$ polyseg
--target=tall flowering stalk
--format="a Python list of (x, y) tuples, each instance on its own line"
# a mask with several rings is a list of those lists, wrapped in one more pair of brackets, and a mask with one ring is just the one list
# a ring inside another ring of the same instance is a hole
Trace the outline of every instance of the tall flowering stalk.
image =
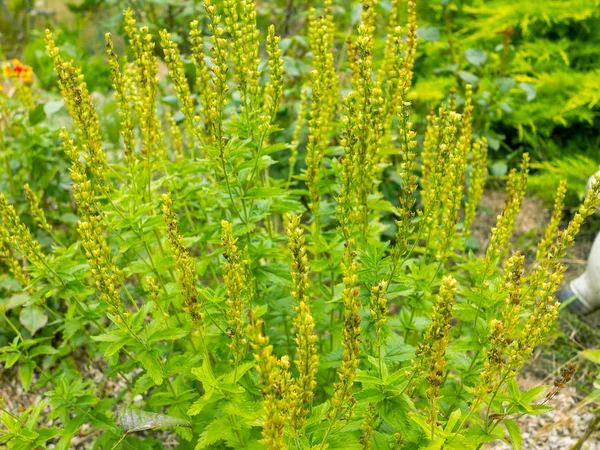
[(46, 266), (46, 258), (38, 241), (32, 237), (30, 230), (20, 219), (19, 215), (13, 205), (9, 203), (4, 194), (0, 193), (0, 217), (2, 220), (3, 233), (6, 238), (9, 229), (11, 233), (10, 239), (6, 239), (16, 246), (19, 252), (32, 264), (42, 267)]
[(31, 190), (29, 184), (25, 184), (24, 187), (25, 195), (32, 215), (36, 223), (39, 228), (44, 230), (49, 233), (53, 232), (52, 231), (52, 226), (48, 222), (46, 218), (45, 214), (40, 204), (39, 199), (36, 193)]
[(237, 240), (233, 235), (233, 231), (231, 223), (222, 220), (221, 225), (223, 232), (221, 241), (224, 252), (223, 255), (225, 259), (224, 272), (223, 278), (227, 289), (226, 293), (227, 297), (227, 310), (228, 334), (231, 340), (229, 344), (229, 348), (232, 354), (236, 373), (240, 362), (242, 359), (247, 345), (246, 330), (246, 325), (244, 318), (247, 302), (244, 296), (245, 283), (247, 282), (245, 275), (244, 264), (241, 253), (236, 244)]
[[(259, 97), (261, 92), (259, 84), (260, 73), (259, 68), (259, 31), (256, 25), (256, 8), (254, 0), (225, 0), (224, 5), (226, 29), (230, 36), (231, 53), (235, 66), (237, 84), (240, 95), (242, 116), (247, 123), (253, 120), (255, 115), (259, 110)], [(247, 131), (252, 139), (252, 128)]]
[(275, 117), (280, 105), (283, 93), (283, 53), (279, 46), (281, 38), (275, 34), (275, 29), (274, 25), (270, 25), (268, 29), (266, 49), (269, 58), (268, 62), (269, 72), (269, 80), (264, 89), (264, 94), (265, 100), (263, 106), (263, 124), (260, 126), (263, 132), (267, 130), (270, 124)]
[(54, 64), (54, 69), (58, 77), (58, 83), (69, 112), (75, 123), (78, 133), (78, 137), (85, 151), (86, 162), (96, 182), (94, 190), (99, 193), (106, 194), (108, 189), (106, 178), (109, 170), (107, 158), (102, 146), (99, 121), (80, 68), (74, 66), (72, 62), (65, 62), (62, 58), (50, 31), (46, 31), (46, 41), (48, 53)]
[(294, 389), (291, 379), (289, 358), (285, 356), (279, 359), (273, 354), (273, 347), (269, 342), (269, 337), (264, 335), (263, 330), (264, 322), (258, 319), (252, 310), (250, 316), (248, 330), (259, 376), (259, 382), (262, 388), (263, 402), (262, 443), (267, 450), (285, 450), (284, 432), (288, 408), (287, 400), (290, 395), (290, 391)]
[(308, 191), (308, 205), (314, 219), (314, 232), (319, 234), (320, 224), (320, 193), (319, 184), (322, 174), (322, 165), (325, 151), (328, 145), (332, 119), (336, 108), (337, 92), (337, 84), (333, 58), (333, 43), (334, 31), (331, 13), (331, 1), (325, 3), (324, 14), (316, 18), (314, 9), (310, 11), (312, 19), (309, 24), (309, 40), (313, 56), (313, 70), (310, 75), (311, 94), (309, 107), (308, 132), (306, 151), (306, 180)]
[[(124, 158), (131, 174), (133, 174), (133, 170), (135, 162), (135, 138), (134, 127), (132, 117), (132, 110), (129, 96), (127, 90), (126, 80), (120, 68), (117, 55), (114, 50), (114, 45), (110, 33), (105, 33), (106, 48), (113, 86), (115, 91), (115, 97), (119, 109), (120, 131), (124, 144)], [(132, 182), (136, 183), (133, 175), (131, 175)]]
[(423, 342), (418, 345), (412, 370), (412, 376), (418, 376), (424, 373), (429, 384), (429, 387), (426, 392), (429, 400), (428, 413), (428, 421), (431, 428), (431, 439), (434, 439), (439, 411), (438, 399), (441, 385), (443, 381), (444, 369), (447, 363), (445, 356), (449, 338), (450, 322), (454, 300), (457, 290), (457, 281), (450, 276), (444, 276), (440, 290), (434, 301), (432, 321), (423, 338)]
[(158, 77), (158, 62), (154, 54), (155, 46), (152, 35), (147, 27), (136, 28), (136, 21), (133, 17), (131, 9), (127, 9), (124, 14), (125, 30), (129, 38), (130, 44), (134, 57), (134, 68), (133, 72), (139, 94), (136, 112), (139, 118), (142, 144), (141, 151), (145, 158), (147, 193), (149, 199), (151, 195), (151, 186), (153, 170), (153, 162), (161, 156), (159, 151), (162, 147), (162, 133), (157, 111)]
[(161, 30), (159, 34), (161, 39), (161, 45), (163, 49), (165, 61), (169, 70), (170, 77), (177, 97), (181, 105), (181, 110), (185, 118), (185, 122), (188, 133), (193, 144), (193, 139), (196, 132), (196, 119), (195, 108), (192, 100), (190, 88), (186, 77), (178, 46), (172, 39), (170, 34), (165, 30)]
[(202, 325), (202, 306), (197, 285), (197, 276), (194, 262), (189, 252), (185, 246), (176, 216), (173, 210), (173, 201), (170, 194), (163, 194), (162, 198), (163, 200), (162, 211), (164, 220), (167, 227), (168, 237), (169, 243), (175, 259), (175, 265), (178, 276), (178, 280), (182, 287), (181, 293), (184, 299), (185, 305), (185, 309), (190, 316), (193, 324), (199, 329)]
[(4, 225), (0, 224), (0, 262), (4, 263), (14, 278), (24, 288), (30, 284), (31, 279), (26, 269), (24, 262), (15, 255), (11, 247), (11, 243), (12, 239), (9, 232)]
[(296, 300), (294, 326), (296, 330), (297, 358), (294, 362), (299, 372), (299, 376), (296, 380), (294, 393), (296, 397), (290, 409), (290, 421), (294, 429), (298, 430), (302, 424), (305, 416), (309, 413), (309, 406), (312, 402), (314, 389), (317, 387), (316, 374), (318, 366), (318, 360), (316, 345), (317, 337), (314, 333), (315, 323), (308, 301), (308, 281), (309, 271), (308, 262), (302, 229), (300, 225), (300, 216), (288, 214), (284, 218), (285, 230), (289, 240), (288, 245), (292, 255), (292, 297)]
[(102, 228), (102, 218), (97, 209), (91, 183), (87, 175), (86, 167), (82, 161), (80, 151), (73, 140), (64, 127), (61, 132), (64, 151), (71, 160), (71, 177), (73, 181), (73, 195), (77, 203), (79, 216), (78, 229), (89, 265), (96, 282), (96, 286), (101, 293), (104, 300), (108, 305), (111, 313), (118, 316), (121, 314), (121, 302), (120, 287), (122, 283), (123, 275), (116, 263), (117, 257), (112, 255), (110, 248), (104, 236)]
[(483, 400), (486, 395), (492, 393), (501, 380), (506, 360), (506, 354), (509, 346), (515, 337), (515, 332), (521, 308), (523, 289), (523, 272), (524, 256), (517, 252), (506, 261), (504, 280), (505, 305), (502, 312), (503, 320), (493, 319), (490, 323), (489, 340), (490, 344), (483, 370), (480, 374), (480, 381), (475, 390), (473, 403), (477, 403)]
[(561, 180), (557, 189), (553, 211), (550, 223), (547, 226), (544, 232), (543, 239), (539, 241), (536, 253), (536, 262), (540, 262), (546, 254), (548, 248), (552, 245), (560, 224), (564, 205), (564, 201), (567, 189), (566, 180)]
[(344, 307), (344, 321), (342, 345), (343, 350), (342, 357), (342, 364), (337, 373), (339, 379), (334, 386), (334, 393), (331, 401), (332, 409), (328, 412), (329, 420), (329, 425), (323, 440), (319, 448), (324, 449), (330, 434), (343, 412), (350, 416), (355, 402), (353, 395), (353, 388), (359, 362), (361, 325), (358, 279), (358, 265), (355, 260), (356, 256), (353, 239), (345, 242), (345, 249), (342, 262), (343, 282), (342, 299)]
[(481, 137), (474, 142), (471, 154), (471, 171), (469, 177), (468, 199), (465, 208), (465, 215), (463, 225), (463, 232), (467, 237), (470, 233), (470, 226), (474, 223), (477, 206), (482, 198), (487, 174), (487, 140)]
[(509, 174), (507, 184), (507, 196), (502, 214), (498, 216), (496, 224), (492, 231), (492, 235), (490, 239), (490, 243), (486, 251), (485, 260), (485, 266), (486, 268), (499, 259), (506, 253), (507, 244), (512, 234), (521, 205), (526, 192), (527, 180), (529, 168), (529, 156), (526, 152), (523, 156), (519, 172), (513, 169)]
[[(459, 217), (459, 212), (464, 194), (464, 186), (465, 176), (471, 145), (472, 136), (471, 125), (473, 108), (472, 99), (472, 90), (469, 84), (466, 90), (466, 95), (460, 130), (455, 146), (451, 147), (447, 165), (444, 169), (444, 174), (441, 185), (441, 196), (440, 231), (437, 240), (436, 258), (441, 264), (445, 263), (449, 253), (453, 248), (453, 240), (456, 234)], [(443, 175), (440, 171), (438, 175)]]

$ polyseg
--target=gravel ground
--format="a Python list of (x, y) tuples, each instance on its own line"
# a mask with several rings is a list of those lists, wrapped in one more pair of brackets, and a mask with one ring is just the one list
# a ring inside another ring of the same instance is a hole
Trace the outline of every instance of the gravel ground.
[[(572, 387), (567, 387), (551, 401), (550, 405), (554, 407), (553, 411), (537, 416), (524, 416), (517, 421), (521, 429), (523, 441), (523, 450), (569, 450), (576, 444), (580, 437), (584, 436), (595, 415), (592, 411), (592, 406), (578, 407), (577, 390)], [(589, 436), (581, 448), (589, 450), (600, 450), (600, 429)], [(511, 450), (512, 446), (503, 442), (492, 444), (486, 447), (490, 450)]]

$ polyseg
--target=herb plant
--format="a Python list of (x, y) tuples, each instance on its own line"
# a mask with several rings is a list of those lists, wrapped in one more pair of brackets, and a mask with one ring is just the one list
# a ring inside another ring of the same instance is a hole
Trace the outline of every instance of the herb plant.
[[(69, 161), (76, 226), (53, 221), (38, 193), (26, 187), (27, 209), (16, 192), (0, 193), (2, 280), (8, 297), (0, 306), (4, 343), (0, 355), (6, 370), (16, 366), (24, 388), (44, 392), (44, 400), (17, 416), (2, 406), (0, 442), (11, 448), (68, 448), (86, 424), (94, 431), (94, 448), (163, 448), (165, 432), (136, 433), (171, 426), (181, 448), (351, 449), (480, 448), (487, 442), (503, 440), (522, 447), (517, 417), (549, 410), (545, 385), (521, 392), (516, 381), (519, 370), (556, 321), (559, 306), (554, 297), (565, 267), (560, 262), (583, 222), (600, 203), (600, 179), (564, 230), (554, 215), (533, 262), (511, 248), (510, 236), (526, 190), (529, 157), (508, 174), (506, 203), (481, 257), (469, 251), (466, 244), (486, 178), (487, 141), (472, 132), (473, 105), (470, 85), (460, 109), (454, 94), (428, 115), (424, 134), (412, 123), (410, 92), (417, 45), (415, 4), (393, 1), (387, 21), (387, 40), (380, 53), (374, 47), (374, 28), (381, 20), (372, 1), (363, 2), (361, 20), (343, 50), (334, 47), (335, 24), (331, 2), (308, 12), (312, 70), (306, 79), (295, 123), (288, 124), (280, 111), (294, 109), (297, 91), (284, 83), (283, 55), (274, 26), (269, 27), (263, 44), (252, 0), (225, 0), (222, 10), (205, 1), (207, 23), (190, 23), (190, 57), (195, 67), (195, 90), (190, 87), (177, 44), (166, 30), (155, 37), (126, 10), (125, 24), (132, 60), (117, 56), (110, 34), (106, 36), (107, 58), (113, 81), (121, 139), (116, 149), (103, 141), (99, 118), (79, 67), (64, 58), (48, 31), (46, 45), (73, 125), (61, 131), (62, 148)], [(159, 78), (158, 44), (168, 68), (169, 85)], [(102, 382), (89, 376), (89, 365), (101, 367)], [(347, 50), (347, 63), (337, 64), (335, 55)], [(159, 101), (173, 92), (177, 105)], [(208, 29), (209, 45), (205, 45), (202, 29)], [(18, 319), (25, 307), (35, 312)], [(408, 23), (399, 23), (406, 7)], [(557, 209), (565, 191), (561, 184)]]

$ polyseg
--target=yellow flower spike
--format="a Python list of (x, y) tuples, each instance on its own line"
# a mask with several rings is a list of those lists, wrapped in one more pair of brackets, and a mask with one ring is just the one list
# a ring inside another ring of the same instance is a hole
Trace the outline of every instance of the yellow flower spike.
[(185, 119), (188, 135), (193, 138), (197, 126), (196, 123), (195, 109), (191, 98), (191, 94), (188, 82), (185, 73), (178, 46), (172, 41), (171, 36), (165, 29), (159, 32), (164, 53), (164, 58), (168, 68), (171, 81), (172, 81), (176, 95), (181, 105), (181, 109)]
[(419, 344), (415, 357), (417, 361), (415, 367), (417, 376), (422, 370), (426, 375), (429, 386), (426, 392), (429, 400), (427, 411), (429, 416), (428, 421), (431, 427), (431, 439), (434, 439), (437, 424), (439, 409), (438, 401), (440, 389), (443, 379), (446, 362), (445, 354), (448, 342), (452, 309), (457, 289), (457, 281), (450, 276), (444, 276), (440, 290), (435, 299), (433, 308), (432, 321), (423, 339), (423, 343)]
[(4, 263), (8, 268), (9, 272), (13, 275), (14, 279), (18, 281), (23, 288), (30, 284), (31, 280), (23, 262), (18, 259), (13, 253), (11, 246), (12, 239), (8, 231), (3, 224), (0, 224), (0, 261)]
[(246, 324), (244, 318), (246, 310), (247, 302), (244, 294), (245, 286), (247, 282), (243, 265), (242, 256), (236, 244), (237, 240), (233, 235), (232, 224), (225, 220), (220, 223), (223, 230), (221, 242), (224, 251), (223, 255), (225, 259), (223, 279), (227, 289), (226, 294), (227, 298), (226, 303), (228, 308), (226, 314), (228, 325), (229, 327), (227, 333), (231, 340), (228, 345), (233, 357), (236, 372), (247, 346), (247, 341), (245, 332)]
[(120, 132), (125, 146), (124, 151), (125, 161), (131, 174), (135, 163), (135, 145), (134, 126), (132, 120), (132, 115), (131, 106), (127, 90), (127, 86), (125, 78), (121, 71), (117, 56), (114, 50), (114, 45), (110, 33), (105, 33), (106, 51), (111, 74), (111, 78), (115, 92), (115, 97), (119, 109), (120, 127)]
[(60, 89), (70, 114), (76, 124), (78, 136), (86, 151), (85, 158), (88, 166), (97, 182), (95, 186), (100, 193), (105, 193), (108, 188), (105, 178), (108, 172), (108, 164), (106, 155), (102, 147), (102, 141), (99, 121), (83, 76), (79, 67), (75, 67), (72, 62), (64, 62), (60, 54), (59, 48), (56, 46), (51, 32), (47, 30), (46, 35), (47, 50), (50, 57), (54, 62), (54, 68), (57, 75)]
[(484, 138), (479, 138), (473, 145), (471, 157), (471, 171), (469, 177), (468, 199), (465, 208), (465, 215), (463, 227), (465, 236), (468, 237), (470, 233), (470, 228), (474, 221), (477, 207), (483, 195), (487, 173), (487, 140)]
[(52, 226), (48, 223), (44, 212), (40, 205), (39, 199), (37, 195), (30, 189), (29, 184), (25, 184), (24, 189), (27, 202), (28, 202), (31, 213), (35, 221), (39, 227), (49, 233), (53, 232), (52, 231)]
[(280, 37), (275, 35), (275, 29), (274, 25), (270, 25), (268, 30), (267, 41), (267, 53), (269, 57), (268, 63), (269, 69), (269, 81), (264, 89), (265, 101), (263, 105), (263, 111), (264, 121), (262, 126), (265, 132), (268, 127), (274, 118), (279, 108), (283, 92), (283, 61), (282, 52), (279, 47)]
[(315, 10), (310, 10), (311, 18), (308, 31), (310, 47), (313, 55), (313, 70), (309, 75), (311, 91), (309, 108), (308, 131), (305, 162), (307, 167), (305, 174), (307, 179), (308, 195), (308, 206), (314, 218), (314, 232), (318, 234), (320, 226), (320, 219), (319, 215), (320, 201), (319, 181), (321, 176), (324, 153), (329, 143), (330, 128), (337, 103), (338, 94), (337, 89), (338, 83), (336, 77), (333, 59), (333, 31), (330, 7), (326, 6), (324, 15), (314, 18)]
[(340, 180), (340, 194), (336, 199), (337, 203), (336, 210), (336, 217), (339, 223), (339, 228), (342, 235), (346, 241), (350, 239), (358, 222), (356, 210), (356, 193), (355, 186), (357, 177), (356, 174), (356, 160), (357, 130), (356, 97), (352, 92), (344, 99), (344, 105), (345, 113), (342, 119), (342, 123), (343, 129), (340, 143), (344, 150), (344, 154), (340, 162), (341, 167)]
[(381, 281), (371, 288), (370, 303), (369, 307), (372, 320), (376, 334), (376, 346), (379, 347), (384, 344), (385, 338), (382, 334), (388, 319), (388, 314), (387, 299), (384, 297), (387, 290), (387, 281)]
[(185, 246), (183, 236), (179, 228), (177, 219), (173, 209), (173, 201), (170, 194), (163, 194), (162, 198), (163, 202), (162, 211), (165, 223), (167, 227), (169, 243), (175, 259), (175, 265), (178, 276), (178, 280), (182, 287), (181, 293), (184, 299), (185, 306), (192, 320), (193, 324), (197, 327), (201, 327), (203, 314), (201, 312), (202, 307), (197, 286), (197, 276), (194, 262), (189, 252)]
[(526, 192), (527, 180), (529, 169), (529, 155), (525, 153), (518, 173), (513, 169), (509, 174), (507, 184), (507, 194), (503, 212), (499, 215), (495, 226), (492, 230), (492, 234), (490, 239), (490, 243), (486, 251), (484, 268), (487, 268), (500, 259), (507, 251), (507, 244), (511, 236), (521, 204)]
[(550, 223), (547, 226), (544, 232), (544, 237), (539, 241), (536, 253), (536, 262), (540, 262), (545, 255), (548, 249), (552, 244), (555, 238), (562, 216), (564, 201), (567, 190), (566, 180), (561, 180), (557, 189), (553, 211)]
[[(180, 163), (183, 159), (183, 139), (182, 132), (171, 113), (167, 112), (167, 120), (169, 127), (170, 134), (174, 155), (175, 161)], [(190, 138), (193, 139), (193, 134)]]
[[(190, 31), (189, 36), (192, 58), (196, 71), (196, 83), (198, 86), (198, 91), (201, 101), (201, 109), (205, 124), (205, 131), (210, 137), (211, 125), (209, 121), (210, 117), (210, 110), (214, 103), (214, 98), (215, 94), (211, 83), (211, 73), (208, 68), (205, 59), (205, 53), (203, 47), (203, 35), (201, 29), (199, 29), (199, 22), (196, 20), (190, 23)], [(189, 139), (194, 139), (191, 135)]]
[(358, 266), (356, 260), (355, 242), (351, 239), (346, 242), (342, 262), (343, 283), (342, 298), (344, 309), (344, 322), (342, 344), (343, 349), (341, 366), (337, 372), (339, 380), (334, 386), (334, 393), (331, 401), (332, 409), (328, 412), (329, 420), (329, 426), (320, 447), (324, 448), (330, 433), (343, 411), (348, 418), (352, 415), (352, 411), (355, 401), (353, 394), (353, 388), (359, 361), (359, 356), (361, 348), (361, 323), (358, 280)]
[(414, 195), (418, 187), (418, 179), (415, 173), (417, 155), (415, 150), (417, 146), (416, 133), (413, 129), (413, 124), (409, 121), (410, 111), (410, 103), (406, 102), (402, 106), (400, 112), (400, 132), (399, 139), (402, 158), (399, 173), (400, 178), (402, 181), (402, 187), (400, 191), (397, 225), (396, 240), (392, 255), (394, 260), (394, 264), (398, 264), (398, 259), (408, 251), (408, 239), (414, 228), (411, 222), (414, 214), (413, 210), (416, 202)]
[(285, 214), (284, 219), (284, 228), (289, 240), (288, 245), (292, 255), (292, 279), (293, 287), (291, 293), (296, 302), (294, 324), (296, 330), (297, 358), (294, 362), (299, 372), (296, 382), (296, 397), (290, 407), (290, 422), (296, 433), (304, 421), (305, 416), (310, 412), (308, 406), (312, 401), (315, 389), (317, 385), (316, 380), (319, 359), (317, 353), (316, 345), (317, 337), (314, 333), (315, 323), (309, 304), (308, 289), (309, 285), (308, 280), (309, 274), (308, 259), (299, 215)]
[(446, 167), (438, 169), (438, 176), (442, 177), (440, 206), (442, 210), (440, 220), (440, 230), (437, 236), (439, 241), (437, 245), (436, 258), (442, 265), (454, 248), (453, 241), (457, 231), (457, 225), (464, 192), (465, 175), (468, 163), (468, 157), (470, 153), (472, 136), (471, 123), (473, 107), (472, 102), (472, 91), (471, 86), (467, 84), (464, 110), (461, 119), (461, 126), (457, 141), (454, 145), (451, 140), (446, 144), (450, 150)]
[(231, 54), (235, 67), (235, 72), (241, 103), (241, 114), (245, 121), (249, 122), (258, 111), (258, 104), (260, 95), (259, 82), (259, 32), (256, 26), (255, 0), (224, 0), (225, 21), (226, 29), (230, 36)]
[(371, 402), (369, 405), (367, 413), (364, 416), (362, 421), (360, 442), (363, 450), (370, 450), (373, 446), (372, 440), (375, 430), (375, 422), (377, 418), (377, 413), (375, 407), (375, 403)]
[(11, 240), (17, 247), (19, 251), (31, 264), (38, 265), (44, 265), (45, 261), (45, 256), (38, 241), (33, 238), (29, 229), (26, 225), (22, 223), (13, 205), (9, 203), (4, 194), (0, 193), (0, 217), (4, 225), (12, 234)]
[(155, 43), (147, 27), (136, 28), (136, 22), (129, 7), (124, 13), (125, 30), (128, 36), (131, 50), (134, 56), (134, 68), (135, 79), (139, 93), (139, 102), (135, 113), (139, 114), (141, 138), (143, 144), (142, 153), (146, 155), (146, 160), (148, 171), (148, 188), (149, 190), (152, 173), (152, 161), (161, 154), (157, 151), (163, 146), (161, 128), (156, 109), (158, 89), (158, 62), (154, 54)]
[(223, 158), (225, 136), (223, 127), (224, 115), (224, 109), (227, 103), (227, 91), (228, 93), (227, 78), (228, 68), (227, 63), (228, 53), (226, 47), (226, 41), (222, 37), (225, 31), (220, 25), (221, 17), (216, 14), (216, 8), (206, 0), (205, 7), (209, 20), (208, 28), (212, 32), (211, 41), (211, 59), (213, 63), (212, 72), (214, 94), (210, 98), (210, 104), (207, 111), (207, 128), (212, 139), (216, 142), (221, 158)]
[(283, 356), (280, 361), (273, 353), (273, 346), (269, 344), (269, 338), (263, 334), (263, 321), (256, 318), (255, 312), (251, 310), (249, 316), (248, 334), (251, 339), (251, 344), (256, 362), (256, 368), (259, 374), (259, 382), (262, 389), (263, 401), (262, 443), (267, 450), (282, 450), (286, 448), (284, 440), (284, 430), (288, 408), (287, 400), (293, 398), (294, 386), (291, 380), (289, 357)]

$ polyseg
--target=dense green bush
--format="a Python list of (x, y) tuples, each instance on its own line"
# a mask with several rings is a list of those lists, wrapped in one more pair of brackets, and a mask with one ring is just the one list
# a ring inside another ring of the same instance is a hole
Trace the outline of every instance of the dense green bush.
[[(17, 414), (0, 405), (0, 441), (9, 448), (68, 448), (85, 424), (92, 429), (94, 448), (163, 448), (166, 433), (135, 433), (173, 426), (181, 448), (474, 449), (500, 439), (522, 447), (517, 417), (549, 410), (552, 397), (572, 376), (574, 367), (568, 366), (554, 387), (539, 386), (521, 393), (515, 377), (555, 322), (559, 307), (554, 297), (565, 268), (560, 262), (583, 222), (600, 203), (600, 179), (565, 229), (559, 230), (564, 188), (559, 188), (554, 214), (532, 262), (510, 249), (510, 237), (527, 186), (529, 155), (507, 177), (507, 199), (483, 256), (475, 256), (466, 246), (487, 174), (487, 139), (473, 134), (474, 103), (469, 85), (428, 114), (424, 134), (415, 132), (411, 88), (418, 39), (413, 3), (392, 2), (386, 9), (387, 40), (376, 42), (374, 25), (382, 20), (375, 2), (364, 1), (342, 51), (335, 46), (336, 27), (331, 2), (307, 13), (310, 56), (302, 87), (287, 88), (282, 44), (273, 27), (258, 29), (254, 1), (225, 1), (222, 9), (205, 2), (206, 19), (190, 23), (189, 56), (183, 59), (172, 35), (137, 26), (130, 10), (124, 16), (132, 60), (121, 64), (110, 35), (106, 36), (107, 59), (114, 86), (120, 140), (110, 142), (99, 115), (79, 67), (62, 54), (48, 31), (47, 46), (72, 123), (59, 131), (62, 148), (69, 161), (72, 199), (65, 198), (64, 182), (26, 186), (24, 202), (18, 184), (35, 177), (12, 166), (0, 200), (0, 291), (0, 361), (20, 379), (24, 389), (44, 393), (44, 400)], [(16, 96), (3, 100), (2, 119), (13, 153), (2, 155), (10, 164), (26, 131), (58, 108), (35, 107), (27, 84), (13, 75)], [(157, 51), (165, 56), (170, 84), (160, 81)], [(195, 69), (194, 83), (188, 82), (185, 60), (190, 59)], [(101, 383), (89, 374), (89, 365), (101, 368)]]

